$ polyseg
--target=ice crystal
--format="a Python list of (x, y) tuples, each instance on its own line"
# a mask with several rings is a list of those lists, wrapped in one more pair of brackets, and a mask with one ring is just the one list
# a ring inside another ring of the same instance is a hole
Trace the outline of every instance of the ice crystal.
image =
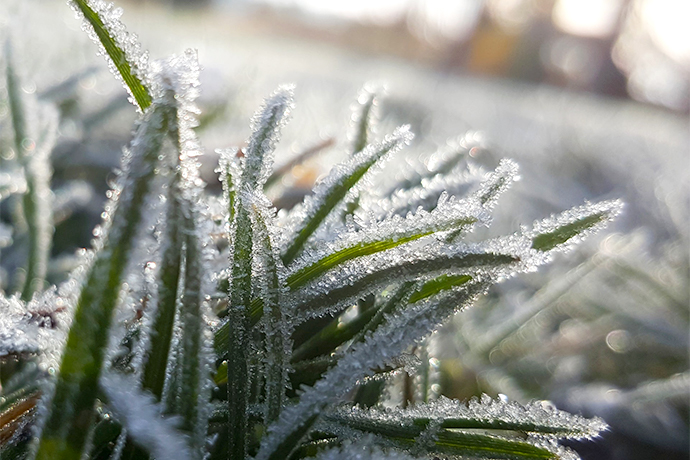
[(108, 399), (109, 406), (132, 438), (139, 444), (149, 449), (155, 458), (177, 460), (190, 460), (195, 458), (190, 451), (184, 439), (176, 428), (181, 423), (178, 417), (164, 416), (162, 406), (156, 403), (151, 395), (141, 392), (133, 379), (115, 374), (106, 374), (101, 379), (100, 384)]
[(433, 421), (447, 428), (468, 429), (475, 428), (500, 430), (505, 429), (512, 429), (545, 437), (583, 439), (595, 437), (608, 427), (600, 418), (589, 419), (558, 410), (549, 401), (534, 401), (524, 406), (513, 401), (502, 401), (483, 394), (481, 398), (474, 398), (464, 403), (441, 396), (439, 399), (425, 404), (420, 403), (405, 409), (391, 409), (377, 408), (367, 409), (345, 406), (336, 411), (332, 417), (341, 420), (359, 420), (369, 423), (379, 420), (386, 423), (413, 424), (417, 421)]

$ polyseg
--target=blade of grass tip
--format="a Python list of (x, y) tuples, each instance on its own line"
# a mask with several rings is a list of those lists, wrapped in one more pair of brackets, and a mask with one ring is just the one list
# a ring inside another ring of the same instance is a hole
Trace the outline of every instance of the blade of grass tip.
[(547, 252), (555, 249), (566, 250), (589, 234), (594, 232), (617, 216), (622, 210), (622, 203), (618, 199), (594, 204), (588, 204), (574, 208), (560, 214), (535, 223), (529, 235), (532, 239), (532, 248), (538, 251)]
[(247, 452), (249, 396), (249, 372), (248, 361), (250, 328), (248, 310), (251, 302), (252, 272), (252, 228), (248, 207), (241, 194), (236, 194), (234, 219), (231, 230), (233, 249), (231, 265), (232, 275), (229, 297), (228, 324), (227, 375), (228, 412), (229, 458), (244, 459)]
[(409, 131), (409, 127), (405, 126), (397, 129), (380, 144), (371, 145), (355, 155), (345, 163), (335, 167), (326, 179), (315, 187), (313, 196), (307, 197), (303, 219), (294, 230), (294, 237), (287, 246), (282, 257), (286, 266), (293, 262), (309, 238), (338, 204), (351, 192), (355, 190), (358, 183), (372, 167), (385, 157), (400, 149), (404, 145), (410, 142), (413, 136)]
[(279, 139), (282, 127), (287, 123), (293, 103), (294, 86), (281, 86), (267, 98), (264, 104), (255, 115), (251, 122), (252, 132), (245, 154), (246, 159), (241, 177), (242, 186), (258, 189), (263, 187), (269, 177), (273, 161), (273, 152)]
[(292, 347), (289, 341), (289, 331), (285, 330), (288, 323), (282, 312), (284, 279), (281, 280), (282, 263), (279, 254), (273, 245), (267, 224), (267, 221), (273, 217), (270, 211), (270, 201), (263, 196), (257, 196), (252, 198), (251, 215), (257, 240), (257, 248), (262, 259), (263, 273), (262, 280), (262, 294), (264, 309), (267, 361), (265, 372), (266, 379), (265, 414), (266, 423), (275, 421), (283, 407), (288, 378), (289, 363), (287, 361), (288, 352)]
[(377, 108), (380, 95), (384, 90), (381, 86), (371, 83), (364, 86), (357, 99), (357, 103), (353, 109), (351, 121), (351, 136), (350, 134), (352, 153), (355, 154), (363, 150), (370, 141), (370, 137), (374, 129), (374, 125), (378, 119)]
[(101, 246), (91, 267), (77, 302), (75, 314), (65, 347), (52, 399), (46, 401), (47, 409), (36, 455), (37, 460), (66, 460), (80, 457), (90, 430), (101, 371), (113, 311), (120, 291), (124, 270), (130, 256), (133, 239), (141, 220), (143, 208), (170, 117), (169, 109), (163, 105), (154, 105), (145, 115), (131, 144), (131, 152), (124, 166), (127, 175), (121, 178), (121, 191), (113, 193), (114, 198), (107, 208), (116, 207), (105, 219), (110, 225), (109, 231), (96, 244)]
[(326, 419), (355, 429), (379, 435), (394, 442), (401, 448), (408, 449), (421, 442), (432, 452), (483, 458), (518, 459), (548, 459), (557, 458), (553, 451), (518, 438), (511, 439), (493, 435), (479, 431), (448, 431), (442, 421), (438, 421), (433, 413), (428, 414), (434, 418), (410, 416), (419, 412), (418, 407), (426, 408), (424, 404), (412, 406), (413, 410), (401, 409), (394, 409), (383, 411), (375, 407), (371, 409), (347, 406), (326, 415)]
[(140, 51), (140, 46), (135, 36), (126, 32), (125, 28), (120, 21), (121, 10), (114, 8), (114, 5), (103, 2), (94, 2), (90, 0), (70, 0), (69, 3), (73, 10), (83, 19), (85, 28), (91, 39), (100, 45), (102, 54), (106, 54), (110, 58), (109, 65), (115, 75), (119, 75), (130, 95), (132, 101), (142, 112), (151, 105), (152, 100), (149, 90), (142, 81), (143, 76), (146, 71), (147, 61), (147, 55)]

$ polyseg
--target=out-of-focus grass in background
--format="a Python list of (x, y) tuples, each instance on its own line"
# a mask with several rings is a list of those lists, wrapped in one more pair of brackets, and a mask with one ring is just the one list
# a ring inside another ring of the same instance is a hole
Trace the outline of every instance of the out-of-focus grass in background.
[[(409, 122), (417, 136), (411, 153), (427, 158), (457, 132), (469, 133), (453, 142), (476, 145), (469, 153), (488, 167), (509, 155), (520, 163), (522, 180), (501, 201), (495, 214), (516, 220), (496, 220), (485, 233), (502, 234), (523, 222), (576, 205), (585, 199), (623, 198), (627, 208), (610, 233), (592, 240), (547, 269), (503, 284), (430, 341), (429, 358), (436, 370), (434, 390), (462, 399), (483, 392), (519, 400), (550, 399), (565, 410), (604, 417), (612, 430), (595, 444), (577, 447), (584, 459), (684, 459), (688, 457), (690, 378), (688, 359), (689, 304), (690, 108), (690, 3), (683, 0), (369, 0), (365, 1), (269, 0), (257, 2), (246, 0), (117, 1), (125, 10), (125, 21), (155, 59), (194, 46), (203, 65), (200, 136), (208, 152), (233, 138), (239, 146), (250, 130), (246, 121), (259, 101), (281, 83), (297, 83), (295, 122), (287, 126), (283, 150), (276, 152), (278, 167), (300, 152), (314, 148), (318, 153), (311, 162), (295, 167), (280, 186), (298, 196), (321, 174), (319, 155), (340, 155), (346, 140), (332, 137), (349, 115), (347, 106), (363, 83), (373, 80), (386, 82), (389, 96), (381, 108), (383, 126)], [(32, 81), (25, 91), (55, 91), (41, 94), (58, 102), (63, 115), (54, 159), (54, 187), (68, 181), (84, 186), (69, 214), (56, 228), (54, 255), (88, 245), (91, 229), (98, 221), (109, 172), (116, 165), (133, 118), (122, 89), (110, 77), (68, 8), (58, 0), (36, 0), (4, 4), (26, 18), (22, 43)], [(76, 85), (53, 86), (69, 80), (75, 67), (87, 72)], [(391, 167), (391, 176), (413, 173), (404, 161)], [(12, 254), (3, 254), (5, 270), (11, 271)], [(215, 158), (207, 156), (206, 172), (215, 168)]]

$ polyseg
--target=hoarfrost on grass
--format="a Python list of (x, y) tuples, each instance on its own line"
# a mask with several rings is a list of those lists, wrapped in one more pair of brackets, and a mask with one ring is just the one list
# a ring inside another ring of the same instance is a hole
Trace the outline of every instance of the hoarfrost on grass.
[[(97, 14), (110, 37), (124, 54), (124, 58), (134, 76), (146, 87), (151, 88), (149, 61), (148, 52), (143, 50), (136, 34), (130, 33), (120, 19), (123, 13), (122, 9), (117, 7), (112, 3), (101, 0), (80, 0)], [(122, 63), (115, 63), (110, 57), (106, 48), (94, 27), (85, 16), (76, 0), (68, 0), (69, 4), (77, 16), (82, 22), (82, 28), (96, 45), (99, 50), (98, 54), (106, 57), (110, 71), (117, 80), (122, 82), (129, 95), (129, 100), (139, 109), (136, 98), (129, 85), (123, 78), (117, 66)]]
[(348, 160), (332, 168), (328, 175), (314, 187), (313, 194), (304, 198), (303, 206), (292, 212), (283, 233), (284, 237), (280, 244), (284, 248), (283, 257), (286, 264), (290, 264), (319, 227), (331, 216), (338, 214), (333, 212), (338, 203), (346, 202), (356, 196), (367, 179), (375, 170), (375, 165), (380, 167), (385, 160), (390, 157), (414, 138), (407, 125), (398, 128), (390, 135), (386, 136), (381, 143), (371, 144)]
[(164, 416), (162, 406), (154, 401), (153, 396), (140, 390), (137, 383), (134, 379), (112, 373), (101, 376), (100, 385), (107, 396), (109, 407), (134, 441), (151, 451), (155, 458), (175, 460), (191, 460), (194, 458), (184, 438), (177, 429), (180, 423), (179, 417)]

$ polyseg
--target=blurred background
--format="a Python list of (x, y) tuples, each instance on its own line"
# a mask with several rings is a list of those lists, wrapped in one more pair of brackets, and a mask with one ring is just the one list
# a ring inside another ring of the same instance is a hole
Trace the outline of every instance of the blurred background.
[[(308, 151), (312, 157), (294, 168), (273, 193), (277, 207), (291, 207), (336, 160), (344, 158), (351, 105), (365, 82), (385, 83), (387, 94), (380, 105), (379, 137), (401, 123), (411, 123), (416, 140), (381, 179), (396, 178), (431, 168), (447, 152), (461, 150), (474, 163), (489, 171), (503, 157), (515, 158), (521, 167), (521, 179), (500, 199), (491, 228), (479, 230), (476, 238), (503, 234), (588, 200), (620, 198), (627, 204), (623, 215), (606, 230), (541, 270), (503, 284), (433, 337), (422, 355), (430, 373), (430, 392), (464, 399), (483, 392), (522, 401), (547, 398), (566, 411), (603, 417), (612, 428), (600, 440), (573, 445), (585, 460), (687, 459), (690, 452), (690, 375), (688, 357), (690, 313), (690, 3), (686, 0), (263, 0), (118, 0), (127, 29), (137, 34), (153, 60), (196, 47), (203, 69), (199, 135), (208, 153), (203, 163), (209, 187), (214, 188), (215, 149), (242, 145), (249, 132), (248, 120), (263, 99), (281, 83), (296, 83), (296, 110), (276, 154), (277, 167)], [(88, 246), (93, 226), (98, 223), (107, 184), (129, 137), (135, 113), (64, 1), (33, 0), (0, 4), (0, 30), (12, 32), (12, 18), (23, 17), (19, 44), (25, 58), (26, 89), (57, 105), (61, 112), (60, 135), (53, 157), (57, 218), (51, 277), (58, 282), (71, 265), (75, 248)], [(22, 257), (3, 249), (2, 280), (10, 280)], [(405, 385), (418, 377), (402, 376)], [(0, 105), (0, 119), (8, 110)]]

